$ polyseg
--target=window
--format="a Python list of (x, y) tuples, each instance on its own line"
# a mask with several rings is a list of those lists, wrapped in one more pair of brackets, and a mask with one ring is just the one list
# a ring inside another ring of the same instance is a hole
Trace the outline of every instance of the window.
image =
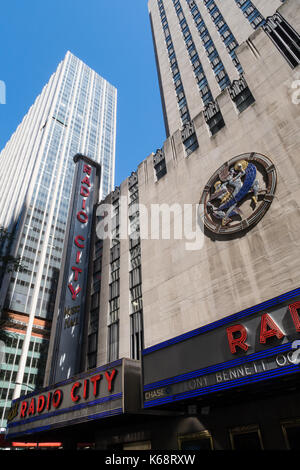
[(185, 19), (183, 13), (181, 12), (183, 11), (179, 12), (178, 17), (179, 21), (181, 21)]
[(130, 323), (131, 345), (131, 358), (139, 360), (141, 355), (141, 350), (142, 350), (144, 346), (143, 341), (143, 323), (142, 312), (140, 311), (135, 313), (130, 316)]
[[(214, 68), (218, 65), (220, 64), (220, 59), (218, 55), (216, 58), (211, 61), (211, 65), (213, 69)], [(223, 69), (224, 76), (226, 75)]]
[(96, 367), (97, 363), (96, 364), (97, 354), (97, 332), (90, 334), (88, 338), (88, 368), (92, 368)]
[(220, 30), (225, 24), (224, 20), (221, 18), (219, 18), (221, 19), (217, 21), (217, 29)]
[(111, 300), (119, 296), (120, 288), (119, 283), (119, 279), (115, 280), (117, 281), (112, 282), (109, 286), (109, 300)]
[(248, 108), (249, 106), (255, 102), (255, 100), (249, 88), (247, 87), (246, 89), (242, 91), (239, 95), (237, 95), (233, 101), (234, 101), (236, 105), (239, 112), (241, 112)]
[(118, 359), (119, 351), (119, 322), (116, 322), (109, 325), (108, 330), (108, 362), (110, 362), (114, 361)]
[(258, 10), (252, 3), (250, 0), (235, 0), (238, 6), (242, 11), (244, 15), (250, 23), (253, 28), (255, 29), (264, 23), (265, 20)]
[(255, 100), (244, 78), (243, 77), (239, 80), (234, 80), (232, 84), (229, 88), (229, 93), (239, 112), (241, 112), (248, 108), (249, 106), (255, 102)]
[(153, 162), (155, 173), (157, 180), (161, 179), (167, 172), (166, 163), (164, 153), (163, 151), (159, 149), (153, 157)]
[(188, 109), (187, 111), (187, 107), (185, 103), (184, 104), (184, 105), (179, 108), (180, 110), (180, 115), (182, 116), (187, 113)]
[(225, 122), (224, 121), (220, 111), (215, 115), (215, 116), (208, 121), (208, 123), (210, 130), (211, 134), (214, 135), (225, 126)]
[(110, 255), (110, 260), (111, 264), (113, 262), (120, 257), (120, 247), (119, 243), (117, 244), (111, 248)]
[(164, 160), (155, 166), (155, 170), (157, 179), (158, 180), (164, 176), (167, 172), (165, 160)]
[(294, 68), (300, 64), (300, 36), (279, 13), (277, 13), (271, 17), (267, 18), (266, 22), (263, 28), (284, 57), (292, 68)]
[(231, 52), (237, 48), (237, 44), (235, 40), (233, 40), (226, 46), (229, 53), (230, 52)]
[(87, 360), (88, 369), (91, 369), (96, 367), (97, 363), (97, 358), (96, 353), (92, 353), (88, 355), (88, 362)]
[(198, 141), (195, 133), (194, 133), (186, 139), (183, 143), (184, 143), (185, 150), (186, 152), (186, 156), (188, 156), (195, 150), (199, 147)]
[(195, 450), (213, 450), (213, 442), (212, 437), (209, 431), (206, 430), (201, 432), (187, 435), (182, 435), (178, 437), (179, 449), (188, 451)]
[(129, 275), (130, 273), (129, 285), (130, 289), (136, 286), (141, 283), (141, 268), (140, 266), (130, 271)]
[(91, 308), (92, 310), (98, 308), (99, 306), (99, 300), (100, 294), (101, 293), (97, 292), (96, 293), (92, 295), (91, 300)]
[(205, 120), (209, 127), (212, 136), (214, 135), (221, 129), (225, 126), (225, 122), (224, 121), (221, 113), (218, 106), (216, 102), (210, 102), (206, 107), (204, 112), (204, 116)]
[(230, 436), (231, 446), (233, 450), (263, 450), (263, 446), (262, 439), (259, 427), (256, 425), (252, 425), (248, 426), (243, 426), (235, 428), (230, 430)]
[(253, 6), (249, 6), (249, 7), (245, 9), (244, 14), (245, 12), (246, 16), (248, 16), (255, 11), (255, 8)]
[(205, 85), (205, 86), (201, 88), (200, 93), (203, 98), (208, 92), (209, 94), (209, 89), (208, 85)]
[[(139, 225), (139, 211), (136, 210), (129, 215), (130, 225), (130, 261), (131, 269), (129, 273), (130, 305), (130, 350), (131, 358), (136, 359), (140, 359), (140, 352), (143, 347), (143, 314), (142, 310), (143, 306), (142, 297), (142, 291), (141, 287), (142, 283), (141, 266), (141, 254), (139, 233), (136, 226)], [(160, 169), (165, 169), (165, 164), (164, 153), (162, 149), (158, 149), (153, 157), (153, 161), (155, 170), (158, 171), (158, 179)], [(131, 203), (139, 200), (139, 192), (137, 182), (137, 174), (135, 179), (132, 180), (133, 185), (129, 186), (130, 194), (130, 198), (129, 209)]]
[(216, 76), (218, 82), (219, 82), (225, 78), (226, 76), (226, 72), (225, 74), (224, 70), (221, 70)]

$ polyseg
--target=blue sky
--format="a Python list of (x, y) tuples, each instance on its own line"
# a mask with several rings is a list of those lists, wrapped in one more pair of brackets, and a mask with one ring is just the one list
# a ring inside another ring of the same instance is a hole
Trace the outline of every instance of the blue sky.
[(162, 146), (165, 139), (165, 134), (148, 10), (146, 0), (6, 0), (1, 3), (0, 28), (0, 79), (6, 83), (6, 105), (0, 104), (0, 149), (2, 149), (54, 71), (68, 49), (118, 89), (117, 141), (116, 156), (116, 185), (120, 184), (151, 152)]

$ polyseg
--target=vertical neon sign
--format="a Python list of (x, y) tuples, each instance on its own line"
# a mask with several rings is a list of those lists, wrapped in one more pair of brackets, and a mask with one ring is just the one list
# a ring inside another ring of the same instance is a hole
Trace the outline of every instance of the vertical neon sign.
[(86, 295), (90, 257), (90, 248), (92, 236), (92, 230), (94, 223), (94, 208), (98, 200), (100, 181), (100, 166), (85, 156), (79, 154), (74, 157), (76, 167), (68, 222), (61, 271), (58, 288), (58, 295), (55, 308), (54, 319), (56, 326), (56, 332), (51, 369), (51, 382), (55, 383), (73, 376), (79, 371), (81, 355), (82, 336), (84, 328)]

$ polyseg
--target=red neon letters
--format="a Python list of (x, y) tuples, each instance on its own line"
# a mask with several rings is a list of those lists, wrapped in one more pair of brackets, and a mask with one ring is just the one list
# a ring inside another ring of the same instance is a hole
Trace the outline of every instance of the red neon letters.
[(84, 248), (84, 244), (80, 243), (79, 244), (79, 240), (83, 242), (85, 241), (85, 238), (82, 236), (79, 235), (75, 237), (74, 242), (77, 247), (82, 249)]
[(299, 308), (300, 310), (300, 301), (299, 301), (289, 305), (289, 307), (290, 313), (297, 332), (300, 332), (300, 321), (298, 311)]
[[(82, 202), (82, 210), (78, 211), (76, 216), (78, 221), (82, 224), (88, 223), (89, 217), (88, 213), (86, 211), (86, 201), (90, 194), (90, 189), (91, 185), (89, 177), (91, 174), (92, 168), (88, 165), (84, 163), (83, 170), (84, 176), (81, 182), (80, 195), (83, 197)], [(76, 257), (75, 264), (79, 265), (81, 261), (81, 256), (82, 252), (85, 248), (85, 238), (81, 235), (76, 235), (74, 239), (74, 243), (78, 249), (76, 253)], [(75, 289), (72, 283), (67, 284), (74, 302), (81, 291), (80, 283)], [(80, 274), (82, 273), (82, 269), (77, 266), (71, 266), (71, 268), (74, 273), (74, 281), (80, 282)]]
[[(70, 398), (74, 404), (80, 402), (80, 400), (87, 400), (90, 398), (96, 398), (100, 392), (100, 386), (103, 378), (103, 384), (106, 384), (108, 392), (112, 392), (115, 378), (117, 373), (116, 369), (104, 372), (104, 374), (99, 374), (83, 380), (74, 382), (70, 390)], [(40, 414), (44, 411), (48, 411), (53, 408), (57, 409), (62, 405), (64, 397), (62, 389), (57, 389), (53, 392), (48, 392), (48, 395), (40, 395), (37, 397), (33, 397), (27, 401), (23, 401), (21, 404), (19, 417), (24, 418), (33, 416), (37, 414)]]
[(78, 286), (76, 290), (74, 289), (72, 284), (70, 284), (72, 283), (68, 284), (69, 289), (71, 292), (72, 296), (72, 300), (76, 300), (77, 296), (81, 290), (80, 286)]
[(27, 414), (27, 416), (32, 416), (38, 413), (42, 413), (44, 410), (47, 402), (46, 410), (50, 410), (52, 405), (55, 408), (59, 408), (62, 402), (63, 398), (63, 394), (61, 390), (56, 390), (53, 394), (49, 391), (47, 399), (46, 399), (45, 395), (40, 395), (37, 400), (37, 405), (36, 402), (36, 397), (32, 397), (29, 403), (29, 407), (27, 401), (23, 401), (21, 405), (20, 414), (20, 418), (25, 418)]
[(263, 314), (261, 318), (260, 342), (260, 343), (265, 344), (267, 339), (272, 337), (275, 336), (279, 339), (281, 339), (284, 335), (284, 334), (268, 314)]
[[(247, 331), (245, 327), (239, 323), (235, 325), (231, 326), (226, 329), (228, 342), (231, 353), (234, 354), (237, 352), (237, 348), (246, 352), (250, 346), (246, 343), (247, 337)], [(278, 339), (282, 339), (285, 335), (285, 334), (279, 327), (267, 312), (261, 315), (260, 324), (260, 335), (259, 340), (260, 344), (266, 344), (268, 339), (275, 337)], [(294, 325), (297, 332), (300, 332), (300, 320), (298, 312), (300, 309), (300, 301), (296, 302), (288, 306), (291, 317)]]
[(43, 395), (42, 395), (38, 398), (37, 407), (37, 412), (40, 413), (44, 410), (46, 402), (45, 396)]
[[(242, 325), (238, 324), (227, 328), (227, 335), (231, 352), (233, 354), (237, 353), (236, 352), (236, 348), (238, 347), (245, 351), (246, 352), (247, 351), (249, 346), (245, 343), (245, 342), (247, 338), (247, 331), (245, 327)], [(238, 337), (235, 336), (236, 333), (240, 333)]]
[[(91, 171), (92, 169), (89, 165), (85, 164), (83, 167), (83, 173), (84, 173), (88, 174), (83, 178), (81, 182), (80, 195), (84, 198), (88, 198), (90, 194), (90, 190), (88, 189), (92, 186), (91, 185), (89, 177), (91, 175)], [(86, 224), (88, 221), (88, 214), (84, 211), (86, 206), (86, 199), (83, 199), (82, 204), (82, 210), (77, 213), (77, 218), (81, 223)]]
[(105, 374), (105, 376), (108, 382), (108, 391), (111, 391), (112, 387), (112, 380), (113, 380), (116, 373), (116, 369), (112, 370), (111, 375), (108, 374), (110, 373), (106, 371)]
[(73, 386), (72, 385), (71, 394), (71, 398), (73, 402), (77, 402), (80, 398), (79, 395), (76, 395), (75, 392), (77, 389), (81, 387), (81, 383), (79, 382), (75, 382)]

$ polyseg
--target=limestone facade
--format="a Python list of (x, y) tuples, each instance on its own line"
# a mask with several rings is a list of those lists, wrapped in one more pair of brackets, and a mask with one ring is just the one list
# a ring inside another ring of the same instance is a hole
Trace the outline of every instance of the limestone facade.
[[(245, 71), (246, 78), (256, 102), (239, 114), (226, 89), (216, 97), (225, 121), (225, 127), (211, 138), (202, 110), (193, 119), (199, 147), (186, 158), (179, 128), (163, 143), (167, 173), (160, 179), (156, 180), (152, 154), (142, 161), (137, 170), (140, 204), (147, 208), (150, 215), (152, 206), (166, 204), (170, 207), (174, 205), (197, 204), (207, 182), (213, 173), (226, 162), (235, 156), (250, 152), (255, 152), (266, 156), (274, 163), (277, 174), (277, 184), (275, 197), (268, 211), (260, 222), (246, 233), (239, 234), (231, 239), (214, 239), (205, 234), (202, 249), (191, 251), (186, 249), (187, 239), (151, 239), (151, 224), (149, 219), (148, 228), (141, 240), (144, 347), (148, 347), (222, 318), (299, 287), (300, 278), (299, 253), (300, 209), (300, 161), (298, 157), (300, 145), (300, 106), (295, 82), (300, 73), (300, 67), (292, 69), (262, 29), (258, 29), (238, 48), (238, 57)], [(129, 238), (120, 241), (119, 357), (130, 357)], [(99, 319), (97, 365), (107, 362), (108, 339), (107, 334), (108, 302), (110, 275), (109, 256), (110, 240), (104, 240), (103, 249)], [(280, 6), (280, 13), (299, 31), (300, 6), (291, 0)], [(128, 178), (120, 185), (120, 196), (128, 201)], [(109, 197), (103, 203), (111, 202)]]

